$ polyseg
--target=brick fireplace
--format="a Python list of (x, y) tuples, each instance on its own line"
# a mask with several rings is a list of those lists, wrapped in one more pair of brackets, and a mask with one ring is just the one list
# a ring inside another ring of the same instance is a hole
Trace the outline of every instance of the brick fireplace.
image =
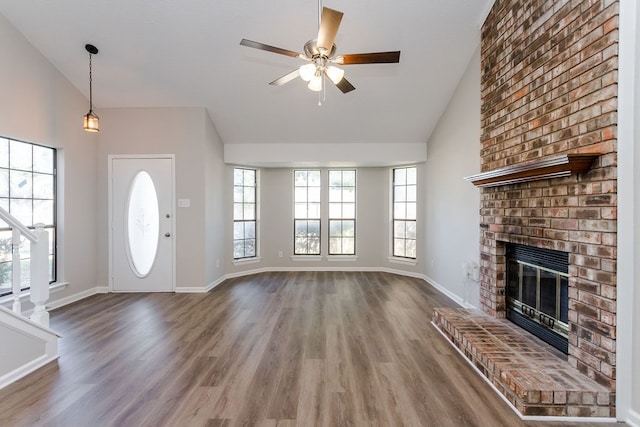
[(480, 308), (492, 317), (505, 318), (505, 300), (506, 244), (512, 243), (567, 252), (569, 256), (568, 325), (568, 364), (610, 390), (615, 392), (616, 364), (616, 226), (617, 210), (616, 151), (618, 40), (618, 2), (607, 0), (589, 1), (497, 0), (482, 27), (481, 58), (481, 172), (486, 173), (565, 154), (597, 154), (594, 163), (586, 172), (558, 178), (549, 178), (481, 188), (481, 270)]

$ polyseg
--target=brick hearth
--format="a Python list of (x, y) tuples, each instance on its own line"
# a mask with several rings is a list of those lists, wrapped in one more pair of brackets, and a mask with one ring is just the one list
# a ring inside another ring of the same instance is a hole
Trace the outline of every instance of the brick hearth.
[(479, 310), (467, 309), (435, 308), (433, 315), (433, 322), (443, 333), (482, 373), (507, 399), (524, 416), (615, 417), (615, 395), (607, 388), (590, 379), (572, 367), (562, 358), (562, 354), (556, 352), (545, 343), (526, 333), (520, 328), (505, 320), (492, 318)]

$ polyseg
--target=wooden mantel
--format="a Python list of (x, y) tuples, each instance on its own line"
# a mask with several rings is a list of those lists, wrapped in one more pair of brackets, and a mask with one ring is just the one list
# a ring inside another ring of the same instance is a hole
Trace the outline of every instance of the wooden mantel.
[(588, 153), (584, 154), (566, 154), (537, 160), (530, 162), (493, 170), (466, 177), (464, 179), (479, 187), (491, 187), (553, 178), (566, 177), (574, 174), (587, 172), (591, 167), (593, 163), (600, 153)]

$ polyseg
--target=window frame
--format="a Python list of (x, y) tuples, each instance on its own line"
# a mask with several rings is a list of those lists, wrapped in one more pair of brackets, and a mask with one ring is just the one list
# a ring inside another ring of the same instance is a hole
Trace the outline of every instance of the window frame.
[[(334, 257), (339, 256), (356, 256), (357, 228), (357, 169), (330, 169), (328, 172), (328, 180), (327, 184), (328, 192), (328, 216), (327, 214), (328, 229), (327, 233), (328, 239), (328, 248), (327, 250), (328, 256)], [(344, 185), (344, 172), (353, 172), (353, 185)], [(345, 236), (344, 231), (344, 222), (352, 222), (353, 236)], [(340, 235), (332, 235), (332, 222), (341, 222)], [(338, 252), (332, 252), (332, 239), (341, 239), (340, 244), (341, 250)], [(353, 201), (344, 201), (345, 189), (353, 188)], [(332, 173), (340, 172), (340, 186), (332, 185)], [(332, 204), (340, 204), (341, 216), (332, 216)], [(345, 204), (353, 204), (353, 216), (344, 216)], [(349, 252), (344, 252), (344, 240), (352, 240), (353, 251)], [(334, 193), (333, 188), (340, 188), (340, 201), (331, 200)]]
[[(234, 262), (255, 259), (259, 258), (259, 244), (258, 221), (259, 203), (258, 194), (259, 177), (258, 170), (252, 168), (239, 166), (233, 168), (233, 223), (232, 254)], [(245, 185), (244, 175), (246, 171), (253, 172), (253, 185)], [(243, 247), (243, 256), (236, 256), (236, 243), (240, 241), (244, 242)], [(253, 205), (252, 219), (245, 219), (246, 205)], [(236, 238), (236, 224), (243, 223), (242, 238)], [(245, 200), (246, 195), (246, 189), (253, 188), (253, 202)], [(253, 237), (247, 237), (247, 223), (253, 223)], [(247, 255), (247, 241), (253, 241), (253, 254)], [(236, 183), (236, 171), (242, 171), (243, 175), (242, 183)], [(242, 218), (236, 218), (236, 205), (242, 205)], [(242, 188), (242, 201), (236, 200), (236, 188)]]
[[(392, 167), (391, 174), (391, 253), (391, 257), (409, 261), (416, 261), (418, 253), (417, 249), (417, 237), (418, 199), (417, 195), (418, 179), (418, 170), (417, 166)], [(415, 183), (407, 183), (407, 171), (411, 169), (415, 170)], [(397, 178), (396, 171), (405, 170), (405, 178), (404, 183), (397, 183)], [(413, 223), (414, 233), (415, 237), (411, 238), (407, 237), (407, 223)], [(398, 204), (404, 204), (405, 213), (404, 217), (397, 217), (397, 211), (396, 209)], [(408, 188), (412, 186), (415, 188), (415, 200), (407, 200)], [(407, 218), (407, 212), (410, 203), (414, 203), (414, 218)], [(396, 233), (398, 223), (404, 223), (404, 236), (398, 236)], [(413, 242), (413, 246), (414, 256), (407, 255), (407, 242)], [(402, 187), (404, 188), (405, 200), (397, 200), (397, 194), (401, 191), (395, 191)], [(402, 254), (397, 252), (396, 244), (399, 239), (404, 242)]]
[[(27, 200), (31, 202), (30, 212), (31, 218), (30, 225), (25, 223), (28, 229), (35, 230), (34, 224), (40, 222), (36, 220), (35, 207), (37, 201), (52, 201), (51, 214), (52, 224), (45, 224), (44, 228), (49, 234), (49, 285), (56, 283), (58, 276), (58, 231), (58, 150), (53, 147), (8, 137), (0, 136), (0, 139), (7, 141), (6, 164), (0, 164), (0, 172), (7, 171), (7, 197), (0, 195), (0, 203), (6, 201), (5, 209), (15, 217), (15, 211), (11, 207), (14, 200)], [(26, 144), (30, 146), (30, 168), (11, 167), (11, 149), (12, 141), (19, 144)], [(11, 178), (12, 173), (30, 174), (31, 188), (30, 197), (12, 197)], [(34, 147), (51, 151), (52, 172), (45, 172), (37, 169), (34, 165)], [(52, 198), (42, 197), (36, 197), (35, 192), (34, 177), (45, 176), (50, 177)], [(21, 245), (21, 266), (30, 262), (27, 240), (23, 238)], [(11, 285), (7, 291), (0, 290), (0, 297), (12, 294)], [(5, 261), (0, 261), (0, 264), (12, 265), (11, 253), (9, 250), (9, 259)], [(10, 233), (11, 227), (0, 227), (0, 231)], [(21, 286), (22, 291), (28, 290), (30, 286)], [(25, 266), (20, 269), (24, 272), (29, 268)], [(27, 275), (22, 274), (22, 279), (28, 279)]]

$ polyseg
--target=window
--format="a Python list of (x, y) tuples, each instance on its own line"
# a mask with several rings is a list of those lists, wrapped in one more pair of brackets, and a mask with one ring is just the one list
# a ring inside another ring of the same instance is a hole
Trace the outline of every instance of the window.
[[(0, 206), (32, 230), (35, 223), (43, 223), (49, 234), (49, 278), (51, 283), (56, 280), (56, 182), (55, 178), (56, 168), (56, 149), (0, 137)], [(12, 233), (7, 224), (0, 220), (0, 295), (11, 293), (12, 283), (12, 260), (11, 247)], [(30, 280), (30, 242), (23, 237), (20, 248), (21, 278), (23, 290), (29, 287)]]
[(356, 202), (356, 170), (331, 170), (329, 173), (329, 255), (355, 255), (355, 224)]
[(234, 259), (239, 259), (257, 257), (257, 237), (256, 230), (257, 208), (257, 189), (256, 170), (240, 168), (234, 168), (234, 239), (233, 243), (234, 251)]
[(320, 236), (321, 175), (320, 170), (294, 170), (294, 255), (320, 255), (321, 242)]
[(416, 259), (416, 223), (417, 177), (417, 171), (416, 167), (409, 167), (405, 168), (397, 168), (393, 170), (393, 256)]

